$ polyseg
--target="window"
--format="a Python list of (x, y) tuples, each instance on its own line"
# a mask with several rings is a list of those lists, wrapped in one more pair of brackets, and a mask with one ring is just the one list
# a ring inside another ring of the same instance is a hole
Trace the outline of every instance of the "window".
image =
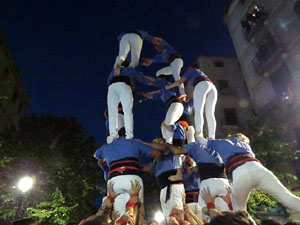
[(227, 126), (228, 125), (238, 125), (238, 119), (237, 115), (236, 110), (235, 108), (224, 108), (224, 113)]
[(294, 10), (299, 19), (300, 19), (300, 0), (299, 0), (295, 3), (294, 8)]
[(214, 61), (215, 68), (216, 67), (224, 67), (224, 63), (221, 61)]
[(291, 101), (292, 95), (292, 90), (291, 90), (293, 83), (293, 79), (286, 65), (284, 64), (275, 72), (270, 76), (270, 80), (274, 90), (276, 94), (282, 98), (283, 100), (287, 100)]
[(232, 94), (232, 91), (230, 89), (229, 84), (227, 80), (218, 80), (219, 92), (220, 94), (224, 95), (228, 95)]

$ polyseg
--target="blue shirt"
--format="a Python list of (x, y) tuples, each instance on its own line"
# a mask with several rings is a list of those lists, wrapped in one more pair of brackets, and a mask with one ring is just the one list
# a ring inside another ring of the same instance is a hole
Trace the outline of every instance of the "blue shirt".
[(200, 178), (199, 173), (193, 172), (190, 174), (187, 172), (182, 172), (183, 180), (185, 191), (197, 191), (199, 190)]
[(177, 96), (178, 94), (177, 90), (174, 88), (173, 88), (166, 90), (165, 87), (166, 85), (170, 85), (171, 83), (167, 81), (156, 79), (155, 78), (155, 83), (157, 86), (161, 88), (160, 91), (160, 93), (153, 94), (152, 99), (156, 100), (160, 98), (165, 104), (166, 102), (169, 98), (173, 96)]
[[(136, 82), (136, 81), (143, 84), (148, 85), (149, 83), (149, 81), (144, 77), (143, 73), (138, 71), (133, 68), (127, 67), (122, 67), (120, 73), (122, 76), (126, 76), (130, 78), (131, 82)], [(107, 84), (109, 87), (112, 78), (114, 77), (114, 68), (111, 73), (109, 75), (107, 80)]]
[(154, 165), (155, 175), (157, 177), (163, 173), (164, 172), (176, 169), (181, 168), (181, 160), (178, 158), (181, 156), (171, 154), (168, 152), (163, 154), (165, 155), (156, 161)]
[(193, 100), (188, 101), (184, 102), (183, 103), (184, 109), (183, 114), (190, 115), (192, 115), (193, 111)]
[(164, 40), (162, 40), (160, 44), (163, 47), (162, 52), (158, 54), (154, 57), (152, 62), (154, 63), (163, 62), (161, 63), (165, 62), (168, 62), (169, 57), (173, 54), (177, 53), (173, 46), (172, 46), (167, 42)]
[(95, 158), (100, 159), (105, 159), (108, 166), (109, 166), (111, 162), (125, 158), (132, 157), (136, 157), (134, 158), (140, 159), (142, 155), (148, 157), (150, 157), (152, 150), (151, 148), (145, 145), (141, 142), (134, 139), (125, 139), (125, 137), (121, 137), (110, 144), (106, 144), (97, 149), (95, 154)]
[[(146, 31), (140, 30), (135, 30), (137, 31), (141, 34), (142, 38), (142, 40), (145, 40), (152, 43), (154, 39), (155, 38)], [(126, 34), (126, 32), (122, 32), (124, 33), (119, 34), (117, 38), (118, 41), (120, 41), (122, 37)]]
[(196, 78), (201, 77), (207, 77), (203, 72), (198, 69), (194, 69), (187, 71), (181, 76), (187, 78), (188, 82), (190, 82), (192, 85), (193, 83), (194, 82)]
[(184, 131), (184, 128), (178, 123), (174, 123), (176, 124), (172, 124), (171, 126), (174, 132), (173, 139), (177, 139), (184, 140), (186, 139), (186, 135)]
[(193, 159), (197, 164), (202, 163), (213, 163), (222, 164), (223, 162), (222, 158), (220, 156), (217, 152), (207, 148), (203, 145), (200, 144), (196, 142), (195, 142), (182, 146), (187, 150), (187, 154), (193, 158)]
[(237, 141), (238, 138), (236, 137), (233, 138), (226, 139), (222, 139), (208, 140), (207, 147), (210, 149), (215, 151), (219, 153), (223, 160), (225, 165), (230, 157), (238, 153), (250, 153), (254, 158), (255, 156), (250, 146), (246, 143), (242, 141)]

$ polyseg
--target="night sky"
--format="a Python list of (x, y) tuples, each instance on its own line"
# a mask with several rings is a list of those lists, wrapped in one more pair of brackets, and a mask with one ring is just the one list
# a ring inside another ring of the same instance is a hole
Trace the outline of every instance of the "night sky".
[[(185, 64), (183, 70), (196, 60), (197, 56), (207, 54), (234, 55), (235, 53), (229, 33), (223, 21), (224, 12), (231, 0), (134, 0), (4, 0), (0, 0), (0, 22), (17, 67), (23, 72), (22, 79), (26, 89), (31, 98), (31, 105), (27, 113), (34, 114), (42, 114), (50, 112), (59, 116), (74, 116), (90, 134), (94, 136), (98, 142), (105, 143), (105, 129), (103, 112), (106, 107), (106, 99), (107, 89), (106, 80), (108, 75), (111, 71), (118, 51), (117, 35), (124, 31), (136, 29), (146, 30), (152, 35), (164, 38), (178, 50), (183, 55)], [(134, 105), (135, 136), (148, 141), (156, 136), (160, 136), (160, 123), (164, 120), (165, 106), (159, 101), (149, 101)], [(148, 75), (154, 75), (156, 70), (165, 66), (165, 64), (157, 64), (148, 68), (141, 66), (136, 68)], [(156, 53), (151, 45), (145, 42), (141, 57), (153, 57)]]

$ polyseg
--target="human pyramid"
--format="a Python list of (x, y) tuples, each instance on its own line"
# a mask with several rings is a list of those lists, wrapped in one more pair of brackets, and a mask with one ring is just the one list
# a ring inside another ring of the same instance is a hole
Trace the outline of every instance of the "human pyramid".
[[(252, 189), (258, 188), (269, 193), (293, 212), (300, 213), (300, 199), (284, 187), (272, 172), (265, 168), (252, 152), (249, 139), (244, 135), (240, 133), (226, 139), (215, 139), (216, 123), (214, 113), (217, 100), (217, 89), (213, 83), (200, 69), (199, 65), (193, 64), (180, 76), (183, 65), (182, 56), (164, 39), (152, 36), (148, 32), (140, 30), (124, 32), (118, 36), (119, 44), (119, 54), (116, 58), (113, 70), (110, 74), (107, 81), (108, 87), (107, 102), (108, 108), (107, 123), (107, 143), (96, 150), (95, 157), (104, 172), (107, 183), (107, 195), (96, 215), (107, 215), (109, 221), (115, 224), (145, 224), (144, 216), (143, 185), (142, 173), (154, 170), (160, 190), (160, 201), (166, 224), (202, 224), (221, 215), (229, 216), (228, 211), (246, 211), (247, 200)], [(140, 140), (134, 139), (133, 126), (133, 102), (142, 99), (160, 99), (166, 104), (166, 115), (161, 126), (162, 137), (155, 137), (152, 142), (144, 142)], [(156, 72), (156, 77), (147, 76), (135, 69), (139, 64), (142, 47), (144, 40), (153, 44), (158, 54), (153, 58), (146, 58), (142, 59), (143, 66), (149, 66), (153, 63), (169, 63), (169, 66), (162, 68)], [(142, 84), (156, 87), (156, 91), (135, 93), (135, 87), (137, 82)], [(204, 120), (203, 115), (205, 111), (208, 130), (208, 139), (204, 138), (203, 130)], [(174, 82), (170, 83), (170, 75), (174, 76)], [(130, 51), (130, 61), (126, 60)], [(188, 96), (184, 93), (194, 93)]]

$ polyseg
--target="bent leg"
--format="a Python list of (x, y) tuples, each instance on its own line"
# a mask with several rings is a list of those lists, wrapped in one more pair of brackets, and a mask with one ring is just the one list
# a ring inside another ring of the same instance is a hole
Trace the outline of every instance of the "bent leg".
[(130, 40), (130, 45), (131, 57), (131, 61), (129, 65), (129, 67), (130, 67), (134, 68), (138, 66), (141, 52), (143, 43), (143, 41), (139, 36), (135, 34), (131, 34), (132, 36)]
[[(179, 80), (180, 79), (180, 75), (181, 69), (183, 66), (183, 60), (180, 58), (176, 58), (170, 65), (172, 70), (172, 74), (175, 81)], [(184, 85), (183, 83), (178, 86), (180, 94), (184, 94), (185, 92)]]

